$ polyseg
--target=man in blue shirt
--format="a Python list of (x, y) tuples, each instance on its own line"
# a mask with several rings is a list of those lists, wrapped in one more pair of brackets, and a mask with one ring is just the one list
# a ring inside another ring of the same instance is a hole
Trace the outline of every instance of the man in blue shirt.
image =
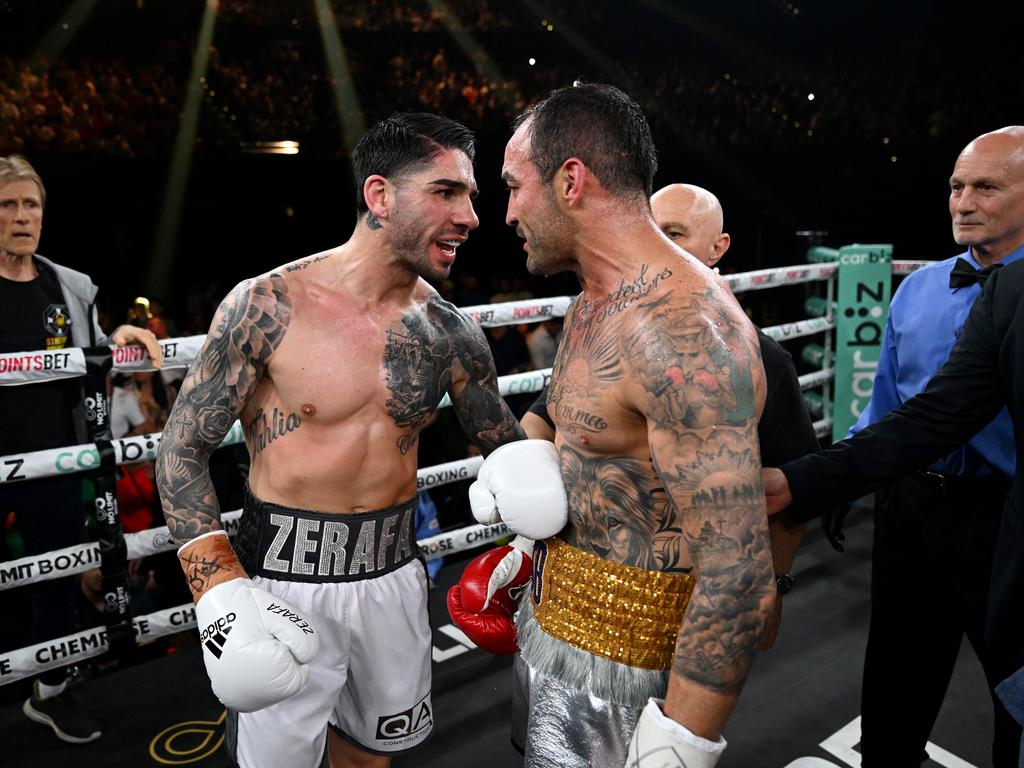
[[(999, 683), (984, 642), (984, 623), (991, 565), (1002, 506), (1015, 470), (1013, 426), (1005, 407), (995, 420), (965, 444), (927, 469), (909, 475), (877, 494), (872, 579), (872, 609), (862, 689), (862, 768), (917, 766), (927, 758), (924, 747), (942, 703), (964, 633), (975, 648), (992, 688)], [(1011, 127), (982, 135), (967, 145), (959, 156), (950, 181), (950, 211), (955, 241), (969, 250), (959, 256), (928, 265), (906, 278), (892, 300), (871, 400), (850, 434), (857, 433), (919, 393), (945, 362), (990, 272), (1024, 257), (1024, 127)], [(995, 766), (1015, 766), (1020, 731), (996, 699)]]

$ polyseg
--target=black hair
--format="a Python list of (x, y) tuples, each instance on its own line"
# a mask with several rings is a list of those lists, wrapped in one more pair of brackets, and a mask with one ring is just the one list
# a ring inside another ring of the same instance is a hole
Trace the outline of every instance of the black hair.
[(530, 160), (537, 168), (542, 181), (549, 183), (558, 169), (570, 157), (579, 158), (594, 174), (606, 190), (621, 197), (650, 199), (657, 165), (657, 154), (647, 120), (636, 101), (619, 89), (611, 85), (576, 83), (554, 91), (543, 100), (518, 117), (514, 124), (515, 129), (530, 120)]
[(369, 210), (363, 195), (363, 186), (368, 177), (376, 174), (392, 179), (428, 162), (445, 149), (456, 149), (465, 153), (472, 162), (475, 158), (475, 138), (472, 132), (461, 123), (429, 113), (395, 113), (368, 130), (359, 142), (352, 155), (354, 175), (356, 183), (356, 207), (358, 216)]

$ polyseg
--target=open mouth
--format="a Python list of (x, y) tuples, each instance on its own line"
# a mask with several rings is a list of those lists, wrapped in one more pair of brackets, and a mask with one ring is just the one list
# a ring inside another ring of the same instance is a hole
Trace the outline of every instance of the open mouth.
[(454, 239), (449, 239), (447, 240), (437, 240), (435, 243), (442, 256), (450, 260), (455, 260), (456, 250), (461, 244), (463, 241)]

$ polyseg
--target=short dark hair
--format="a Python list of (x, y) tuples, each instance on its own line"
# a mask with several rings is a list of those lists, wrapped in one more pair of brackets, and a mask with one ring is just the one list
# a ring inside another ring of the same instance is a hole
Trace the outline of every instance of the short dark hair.
[(577, 157), (592, 171), (606, 190), (617, 196), (650, 198), (657, 166), (657, 154), (647, 120), (636, 101), (619, 89), (611, 85), (576, 83), (556, 90), (517, 118), (513, 127), (518, 128), (527, 121), (531, 121), (530, 159), (537, 168), (543, 182), (550, 182), (558, 168), (570, 157)]
[(428, 162), (445, 149), (456, 149), (465, 153), (472, 163), (475, 158), (475, 138), (472, 132), (461, 123), (429, 113), (395, 113), (368, 130), (358, 143), (352, 156), (356, 188), (356, 206), (358, 216), (369, 210), (363, 195), (363, 186), (368, 177), (376, 174), (392, 179)]

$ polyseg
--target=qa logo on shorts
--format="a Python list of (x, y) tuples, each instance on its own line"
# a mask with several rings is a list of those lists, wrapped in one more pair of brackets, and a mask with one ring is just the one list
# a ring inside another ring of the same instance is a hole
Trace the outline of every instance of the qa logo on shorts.
[(429, 734), (433, 724), (430, 697), (429, 693), (411, 708), (396, 714), (379, 717), (377, 725), (376, 739), (388, 745), (393, 745), (408, 742), (417, 742), (425, 738)]

